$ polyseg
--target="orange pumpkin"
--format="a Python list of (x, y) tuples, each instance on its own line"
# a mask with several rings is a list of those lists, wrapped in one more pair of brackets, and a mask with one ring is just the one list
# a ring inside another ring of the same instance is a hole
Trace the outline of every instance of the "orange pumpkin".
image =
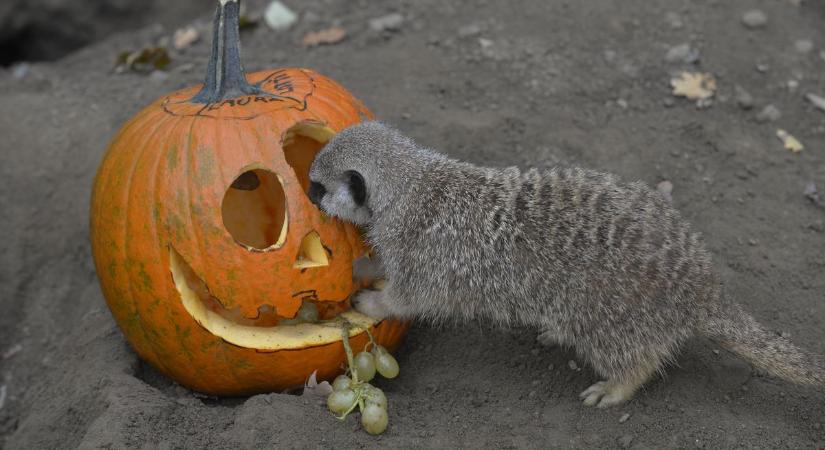
[[(395, 349), (409, 325), (394, 321), (378, 322), (349, 309), (348, 298), (358, 287), (352, 281), (352, 262), (366, 253), (355, 228), (320, 213), (307, 197), (308, 169), (316, 153), (334, 133), (371, 115), (352, 95), (331, 80), (307, 69), (280, 69), (253, 73), (247, 78), (239, 61), (238, 0), (220, 0), (215, 22), (213, 52), (204, 86), (175, 92), (154, 102), (129, 121), (114, 138), (96, 176), (91, 207), (91, 236), (95, 263), (105, 298), (119, 326), (138, 354), (164, 374), (195, 390), (216, 395), (238, 395), (277, 390), (300, 384), (316, 369), (320, 379), (330, 379), (340, 372), (345, 356), (341, 342), (341, 320), (350, 322), (353, 347), (359, 348), (367, 342), (366, 329), (370, 329), (380, 344)], [(292, 318), (307, 303), (318, 309), (321, 321), (286, 325), (283, 320)]]

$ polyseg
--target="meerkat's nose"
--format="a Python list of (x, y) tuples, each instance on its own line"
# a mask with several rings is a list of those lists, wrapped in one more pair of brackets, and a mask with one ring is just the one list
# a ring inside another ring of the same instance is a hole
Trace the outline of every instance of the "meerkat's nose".
[(321, 184), (313, 181), (310, 185), (308, 195), (312, 203), (316, 205), (319, 209), (321, 206), (321, 201), (326, 192), (326, 188)]

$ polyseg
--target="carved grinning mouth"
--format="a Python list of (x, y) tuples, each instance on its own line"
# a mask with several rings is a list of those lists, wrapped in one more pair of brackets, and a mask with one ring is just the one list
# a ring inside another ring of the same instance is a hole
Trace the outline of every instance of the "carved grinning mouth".
[(208, 286), (194, 271), (180, 254), (170, 244), (169, 248), (170, 260), (170, 269), (176, 288), (180, 295), (182, 304), (195, 321), (212, 334), (232, 344), (243, 347), (267, 351), (297, 349), (326, 344), (341, 340), (341, 326), (344, 321), (350, 322), (350, 336), (358, 335), (378, 322), (374, 319), (350, 309), (333, 318), (316, 322), (276, 326), (259, 326), (244, 324), (226, 317), (230, 313), (222, 308), (220, 301), (211, 295)]

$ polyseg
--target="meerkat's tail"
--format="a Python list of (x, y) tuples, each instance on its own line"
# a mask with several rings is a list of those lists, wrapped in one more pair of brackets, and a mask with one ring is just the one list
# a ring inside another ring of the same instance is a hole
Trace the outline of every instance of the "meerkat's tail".
[(764, 328), (737, 304), (731, 303), (723, 306), (719, 313), (710, 317), (704, 325), (703, 334), (715, 341), (725, 348), (741, 357), (758, 369), (763, 370), (772, 376), (800, 384), (825, 388), (825, 360), (799, 348), (785, 338)]

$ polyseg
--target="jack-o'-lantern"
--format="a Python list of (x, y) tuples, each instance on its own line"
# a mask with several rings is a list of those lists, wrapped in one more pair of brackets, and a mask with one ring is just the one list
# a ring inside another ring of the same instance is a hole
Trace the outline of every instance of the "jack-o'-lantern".
[[(322, 214), (307, 198), (309, 165), (325, 142), (338, 131), (371, 115), (361, 103), (333, 81), (307, 69), (277, 69), (245, 75), (239, 59), (238, 0), (220, 0), (215, 20), (212, 55), (203, 87), (186, 89), (161, 98), (136, 115), (116, 134), (98, 171), (92, 196), (91, 231), (94, 257), (104, 296), (119, 326), (137, 353), (161, 372), (195, 390), (217, 395), (235, 395), (278, 390), (300, 384), (315, 370), (322, 380), (340, 373), (345, 356), (341, 341), (341, 322), (348, 322), (353, 346), (364, 345), (368, 328), (380, 344), (394, 350), (407, 328), (407, 323), (374, 320), (350, 309), (348, 299), (358, 287), (352, 279), (353, 261), (366, 253), (356, 228)], [(302, 321), (295, 318), (308, 304), (318, 316)]]

